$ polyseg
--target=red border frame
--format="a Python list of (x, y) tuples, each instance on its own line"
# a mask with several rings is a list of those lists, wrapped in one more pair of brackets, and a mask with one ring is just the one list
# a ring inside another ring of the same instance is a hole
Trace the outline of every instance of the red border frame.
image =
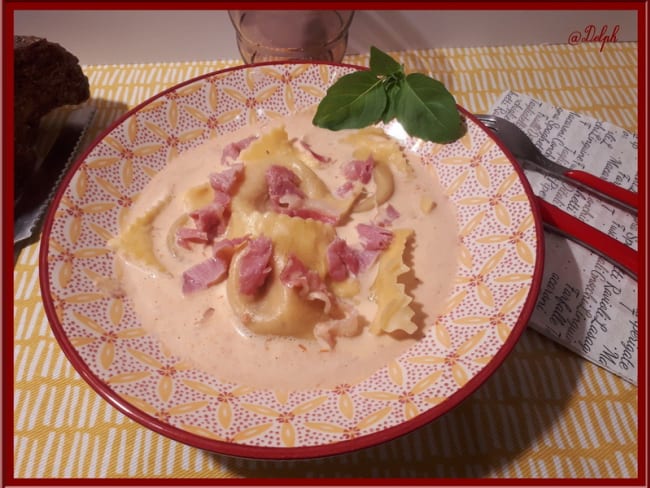
[[(639, 64), (638, 69), (638, 133), (642, 135), (639, 139), (639, 188), (643, 204), (640, 210), (639, 229), (639, 248), (641, 252), (641, 272), (639, 276), (639, 320), (642, 326), (639, 331), (639, 426), (639, 446), (638, 457), (640, 464), (637, 478), (618, 480), (564, 480), (566, 484), (589, 486), (615, 485), (636, 486), (647, 484), (647, 357), (647, 308), (647, 197), (647, 114), (647, 36), (646, 27), (648, 12), (647, 0), (618, 2), (565, 2), (556, 0), (545, 2), (531, 2), (524, 4), (515, 0), (491, 3), (472, 2), (312, 2), (311, 8), (356, 8), (390, 10), (396, 7), (403, 9), (429, 9), (433, 6), (441, 10), (512, 10), (516, 9), (525, 10), (636, 10), (638, 17)], [(4, 0), (2, 14), (3, 70), (3, 161), (11, 161), (13, 157), (13, 129), (12, 110), (13, 86), (10, 81), (13, 77), (12, 56), (13, 12), (17, 10), (80, 9), (88, 10), (113, 9), (194, 9), (240, 7), (261, 8), (296, 7), (290, 2), (269, 4), (265, 2), (225, 2), (191, 1), (186, 2), (142, 0), (135, 2), (88, 2), (77, 0), (63, 2)], [(6, 327), (14, 316), (9, 306), (4, 306), (2, 317), (5, 325), (2, 336), (3, 368), (3, 405), (5, 412), (13, 410), (13, 368), (6, 365), (13, 356), (13, 328)], [(13, 420), (5, 413), (2, 424), (3, 434), (2, 485), (8, 482), (14, 485), (83, 485), (85, 480), (17, 480), (6, 468), (13, 468), (13, 462), (7, 463), (7, 454), (14, 445), (7, 434), (13, 431)], [(3, 232), (8, 234), (12, 229), (12, 205), (8, 203), (13, 195), (13, 165), (3, 164), (2, 174), (3, 216)], [(13, 287), (13, 276), (8, 265), (13, 246), (3, 239), (2, 287), (5, 294)], [(201, 480), (187, 479), (183, 484), (202, 485), (226, 484), (239, 485), (259, 484), (259, 480)], [(372, 485), (401, 484), (399, 479), (355, 480), (354, 484)], [(521, 480), (479, 480), (482, 485), (519, 485)], [(176, 480), (138, 480), (136, 484), (163, 485), (175, 484)], [(303, 484), (293, 480), (262, 480), (264, 484)], [(558, 484), (556, 480), (531, 480), (524, 481), (529, 485)], [(98, 479), (91, 482), (100, 485), (124, 484), (116, 481)], [(464, 484), (467, 480), (437, 480), (436, 484)], [(409, 480), (409, 484), (418, 485), (428, 484), (427, 480)], [(316, 484), (333, 484), (325, 480)]]

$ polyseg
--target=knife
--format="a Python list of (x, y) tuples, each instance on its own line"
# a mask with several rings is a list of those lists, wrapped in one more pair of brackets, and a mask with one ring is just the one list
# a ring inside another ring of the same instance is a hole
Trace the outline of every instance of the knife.
[(41, 221), (46, 211), (67, 171), (74, 160), (79, 149), (79, 145), (95, 113), (95, 108), (91, 106), (85, 106), (71, 112), (54, 144), (43, 161), (26, 181), (14, 202), (14, 246), (32, 237), (40, 226)]
[(599, 255), (612, 264), (619, 267), (635, 280), (637, 280), (639, 265), (640, 265), (638, 251), (626, 245), (612, 237), (546, 201), (535, 195), (534, 200), (540, 212), (540, 215), (546, 229), (571, 240)]

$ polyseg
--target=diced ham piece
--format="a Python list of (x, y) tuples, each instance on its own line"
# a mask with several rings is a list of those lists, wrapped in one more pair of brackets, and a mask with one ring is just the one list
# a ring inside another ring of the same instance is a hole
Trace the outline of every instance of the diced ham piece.
[(372, 250), (362, 249), (357, 255), (359, 262), (359, 271), (362, 272), (366, 270), (372, 266), (382, 251), (378, 250)]
[(272, 165), (266, 171), (265, 176), (268, 188), (268, 193), (271, 200), (275, 205), (284, 207), (289, 206), (294, 206), (303, 199), (305, 198), (305, 195), (299, 187), (300, 183), (299, 177), (292, 171), (284, 166), (276, 165)]
[(182, 292), (186, 294), (194, 292), (208, 287), (222, 280), (227, 276), (231, 260), (235, 250), (239, 245), (248, 240), (248, 236), (234, 239), (222, 239), (214, 243), (212, 249), (212, 256), (185, 271), (182, 276), (183, 280)]
[(379, 214), (375, 220), (375, 224), (382, 227), (386, 227), (391, 225), (393, 221), (400, 217), (400, 213), (390, 204), (386, 205), (388, 206), (382, 208)]
[(398, 210), (394, 208), (391, 204), (388, 204), (386, 208), (386, 215), (390, 220), (394, 220), (400, 217), (400, 214)]
[(224, 231), (227, 224), (227, 206), (230, 200), (226, 195), (220, 193), (218, 199), (203, 207), (194, 211), (189, 214), (193, 220), (196, 227), (199, 231), (206, 232), (208, 236), (219, 235)]
[(328, 247), (326, 253), (328, 268), (328, 275), (335, 281), (342, 281), (346, 279), (350, 273), (355, 275), (359, 273), (360, 267), (359, 253), (353, 249), (340, 237), (336, 237)]
[(221, 257), (230, 260), (236, 248), (241, 244), (248, 241), (249, 237), (248, 236), (244, 237), (236, 237), (233, 239), (222, 239), (215, 241), (212, 245), (212, 255), (216, 258)]
[(209, 177), (211, 186), (215, 191), (230, 195), (235, 184), (239, 181), (244, 169), (244, 165), (240, 163), (234, 165), (227, 169), (218, 173), (212, 173)]
[(359, 181), (364, 184), (366, 184), (370, 182), (375, 163), (371, 156), (364, 161), (358, 160), (354, 160), (347, 163), (342, 168), (344, 176), (349, 180), (354, 181)]
[(312, 148), (310, 144), (309, 144), (303, 140), (299, 141), (302, 147), (306, 150), (317, 160), (322, 163), (330, 163), (332, 160), (332, 158), (316, 153)]
[(339, 186), (335, 191), (336, 195), (340, 197), (344, 197), (351, 192), (354, 188), (354, 183), (351, 181), (346, 181), (346, 182)]
[(227, 226), (230, 213), (230, 207), (231, 198), (229, 194), (219, 191), (215, 191), (213, 200), (210, 204), (193, 211), (188, 215), (192, 218), (197, 229), (208, 233), (209, 240), (216, 235), (222, 234)]
[(314, 270), (307, 268), (301, 260), (294, 255), (290, 255), (288, 260), (280, 274), (280, 280), (285, 286), (295, 289), (301, 297), (311, 300), (320, 300), (325, 303), (324, 312), (329, 313), (332, 306), (333, 298), (319, 274)]
[(206, 288), (225, 278), (228, 268), (228, 263), (222, 259), (212, 257), (193, 266), (184, 272), (182, 276), (182, 293), (187, 294), (192, 293)]
[(208, 242), (208, 236), (207, 232), (197, 229), (193, 228), (181, 227), (176, 232), (176, 243), (180, 246), (186, 249), (190, 249), (189, 243), (193, 242), (196, 243), (202, 243), (204, 244)]
[(309, 202), (304, 193), (300, 188), (300, 180), (298, 176), (288, 168), (278, 165), (272, 165), (267, 170), (265, 174), (268, 190), (269, 199), (274, 210), (292, 217), (309, 218), (332, 224), (337, 223), (338, 217), (330, 214), (316, 205), (317, 202)]
[(231, 201), (231, 197), (229, 194), (219, 191), (215, 191), (212, 203), (219, 205), (224, 209), (224, 213), (229, 206)]
[(356, 228), (361, 238), (364, 249), (372, 251), (377, 250), (384, 250), (388, 248), (392, 240), (393, 235), (391, 231), (388, 230), (375, 225), (365, 224), (357, 224)]
[(280, 274), (280, 280), (284, 285), (297, 290), (300, 295), (307, 295), (311, 290), (320, 288), (322, 284), (320, 276), (313, 270), (307, 268), (301, 260), (292, 254), (290, 256)]
[(221, 239), (213, 243), (212, 248), (212, 253), (213, 257), (223, 259), (229, 263), (237, 247), (248, 240), (248, 237), (238, 237), (240, 238), (228, 239)]
[(228, 160), (232, 160), (233, 161), (237, 159), (242, 151), (248, 147), (256, 138), (256, 136), (251, 136), (235, 142), (229, 144), (224, 148), (221, 159), (221, 164), (227, 164)]
[(239, 279), (240, 283), (240, 292), (246, 295), (254, 295), (263, 285), (268, 275), (272, 269), (270, 263), (273, 251), (272, 241), (263, 235), (249, 241), (244, 253), (241, 258)]

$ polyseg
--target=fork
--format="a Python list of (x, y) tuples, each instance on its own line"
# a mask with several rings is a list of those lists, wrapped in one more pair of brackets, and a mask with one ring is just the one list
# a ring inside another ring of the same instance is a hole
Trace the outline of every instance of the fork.
[[(637, 214), (637, 194), (600, 179), (588, 173), (577, 170), (570, 170), (545, 158), (524, 132), (512, 123), (496, 116), (479, 114), (475, 117), (492, 131), (522, 166), (527, 162), (577, 187), (583, 188), (604, 199)], [(611, 263), (620, 267), (634, 278), (638, 276), (638, 252), (619, 241), (558, 208), (535, 195), (535, 201), (541, 217), (547, 229), (574, 241), (599, 255)], [(596, 189), (588, 184), (595, 185)]]
[(636, 216), (638, 212), (638, 194), (602, 179), (588, 172), (567, 168), (545, 157), (526, 134), (515, 124), (503, 118), (491, 115), (479, 114), (475, 116), (487, 127), (493, 131), (514, 156), (518, 160), (524, 164), (528, 163), (544, 173), (554, 177), (592, 194), (604, 201), (623, 209)]

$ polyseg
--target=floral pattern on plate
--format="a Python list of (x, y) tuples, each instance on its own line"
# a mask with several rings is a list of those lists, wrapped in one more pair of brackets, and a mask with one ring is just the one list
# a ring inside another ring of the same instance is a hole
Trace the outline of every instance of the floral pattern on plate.
[(222, 382), (178, 360), (143, 329), (127, 300), (114, 284), (114, 257), (106, 242), (116, 234), (128, 208), (148, 181), (178, 154), (248, 124), (281, 117), (317, 103), (336, 78), (357, 68), (343, 65), (285, 63), (236, 68), (204, 76), (169, 89), (128, 113), (88, 149), (58, 194), (46, 221), (41, 282), (46, 309), (56, 336), (71, 361), (96, 390), (126, 414), (150, 428), (191, 445), (223, 453), (255, 457), (303, 457), (339, 453), (366, 446), (400, 435), (442, 415), (475, 389), (499, 365), (525, 325), (535, 299), (540, 275), (540, 228), (531, 204), (530, 192), (519, 171), (490, 136), (468, 116), (466, 136), (453, 144), (439, 145), (406, 137), (399, 142), (420, 155), (458, 208), (460, 263), (444, 312), (433, 319), (426, 335), (416, 345), (362, 382), (326, 389), (289, 392), (266, 390)]

